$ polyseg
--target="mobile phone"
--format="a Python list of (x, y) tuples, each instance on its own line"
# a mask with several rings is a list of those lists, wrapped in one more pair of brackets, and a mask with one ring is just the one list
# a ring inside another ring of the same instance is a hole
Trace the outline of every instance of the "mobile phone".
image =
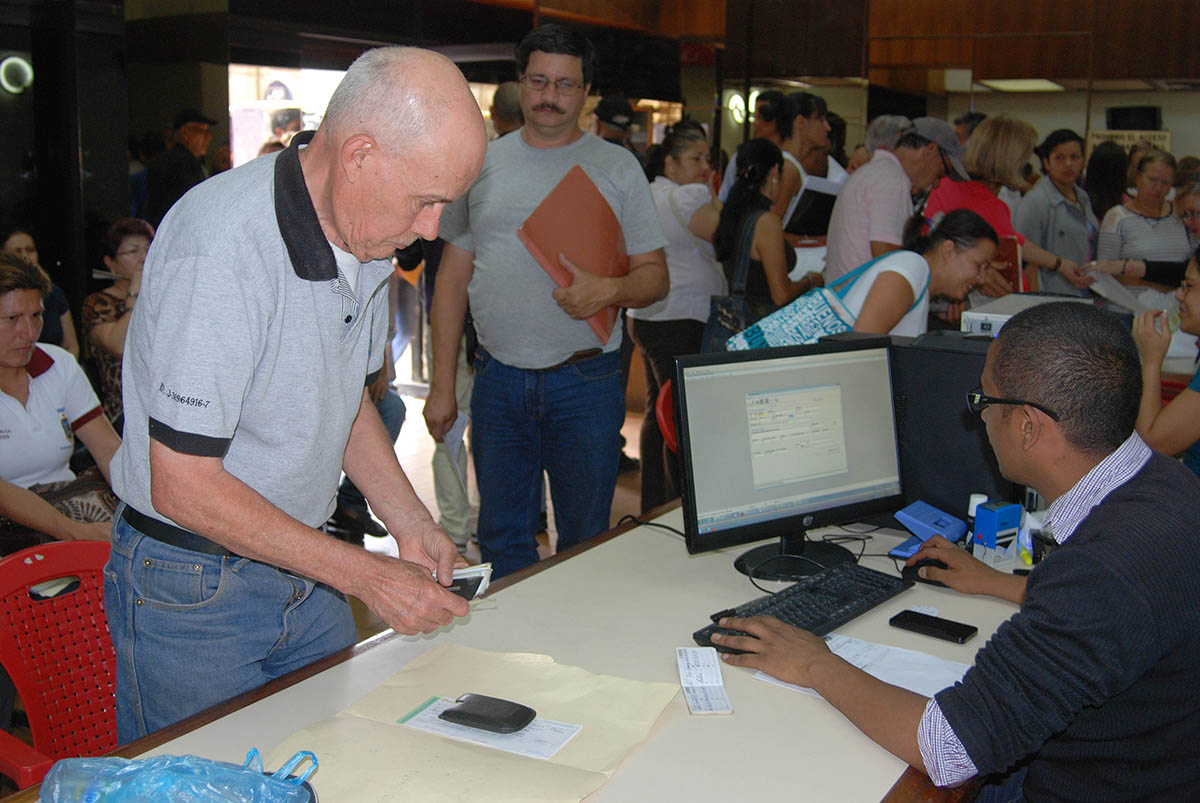
[(477, 694), (465, 694), (456, 699), (457, 704), (446, 709), (439, 714), (438, 718), (458, 724), (499, 733), (513, 733), (526, 727), (536, 716), (536, 712), (530, 707), (504, 699)]
[(978, 628), (974, 626), (909, 610), (904, 610), (894, 616), (889, 620), (889, 624), (899, 628), (961, 644), (967, 641), (977, 633)]

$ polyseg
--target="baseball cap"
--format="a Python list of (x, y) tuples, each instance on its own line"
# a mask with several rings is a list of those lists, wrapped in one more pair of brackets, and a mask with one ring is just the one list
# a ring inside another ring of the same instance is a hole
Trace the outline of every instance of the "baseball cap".
[(197, 109), (183, 109), (176, 115), (173, 126), (173, 130), (177, 130), (190, 123), (199, 123), (210, 126), (216, 125), (217, 121), (202, 114)]
[(952, 127), (943, 120), (931, 117), (921, 117), (913, 120), (910, 130), (936, 144), (945, 155), (960, 180), (969, 180), (969, 176), (961, 160), (962, 148)]
[(620, 95), (610, 95), (603, 98), (595, 108), (594, 114), (603, 122), (628, 130), (634, 118), (634, 112), (628, 101)]

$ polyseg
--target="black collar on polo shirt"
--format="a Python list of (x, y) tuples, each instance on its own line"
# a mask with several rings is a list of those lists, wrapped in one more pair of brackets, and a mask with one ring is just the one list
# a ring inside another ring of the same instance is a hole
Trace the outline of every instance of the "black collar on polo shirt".
[(35, 346), (31, 357), (25, 366), (28, 374), (31, 378), (35, 378), (46, 372), (53, 366), (54, 362), (53, 358), (47, 353), (40, 348)]
[(294, 270), (298, 277), (310, 281), (326, 281), (337, 278), (337, 268), (332, 249), (321, 227), (306, 185), (299, 158), (300, 145), (307, 144), (313, 137), (316, 131), (301, 131), (294, 135), (288, 148), (279, 153), (276, 159), (274, 175), (274, 198), (276, 218)]

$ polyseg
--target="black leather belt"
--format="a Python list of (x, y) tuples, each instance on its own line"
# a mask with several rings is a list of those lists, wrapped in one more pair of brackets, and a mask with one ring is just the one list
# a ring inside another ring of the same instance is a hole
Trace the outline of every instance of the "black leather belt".
[(541, 369), (536, 369), (540, 371), (553, 371), (568, 365), (592, 359), (602, 355), (603, 350), (597, 347), (578, 351), (574, 353), (560, 363)]
[(150, 538), (179, 548), (216, 556), (241, 557), (226, 548), (203, 536), (145, 515), (126, 504), (121, 515), (126, 522)]

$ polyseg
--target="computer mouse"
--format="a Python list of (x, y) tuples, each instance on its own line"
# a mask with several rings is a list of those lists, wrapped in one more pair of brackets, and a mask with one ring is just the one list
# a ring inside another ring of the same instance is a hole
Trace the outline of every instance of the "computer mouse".
[(919, 560), (916, 564), (909, 566), (904, 566), (901, 572), (903, 580), (919, 582), (942, 587), (948, 587), (944, 583), (934, 580), (922, 578), (918, 573), (919, 569), (926, 566), (930, 566), (941, 569), (949, 568), (944, 562), (934, 558), (926, 558)]

